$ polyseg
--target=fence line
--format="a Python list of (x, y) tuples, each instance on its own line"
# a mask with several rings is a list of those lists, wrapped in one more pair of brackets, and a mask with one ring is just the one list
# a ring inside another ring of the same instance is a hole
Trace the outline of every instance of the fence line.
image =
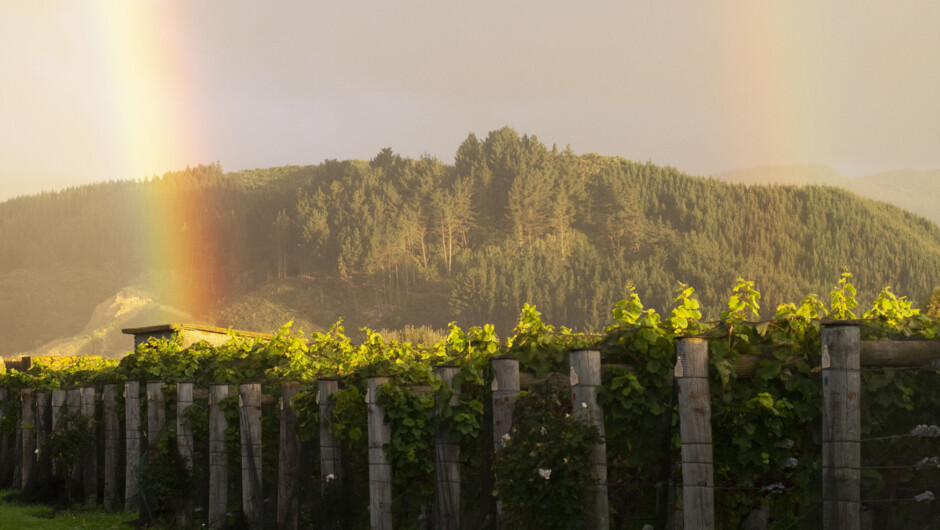
[[(46, 487), (55, 474), (65, 479), (66, 487), (80, 489), (87, 505), (102, 501), (108, 510), (121, 506), (120, 448), (124, 446), (123, 509), (136, 511), (140, 504), (139, 467), (141, 462), (140, 381), (127, 381), (124, 385), (124, 431), (120, 427), (116, 385), (105, 385), (99, 396), (92, 387), (46, 393), (25, 389), (19, 394), (21, 418), (17, 443), (13, 447), (6, 435), (0, 444), (0, 478), (15, 476), (21, 489)], [(904, 342), (874, 348), (859, 339), (858, 326), (826, 323), (822, 329), (823, 435), (822, 448), (824, 529), (857, 528), (860, 523), (859, 475), (861, 438), (859, 425), (860, 369), (867, 358), (859, 352), (889, 350), (904, 353)], [(298, 383), (284, 382), (280, 392), (280, 435), (278, 448), (261, 447), (262, 396), (260, 383), (238, 384), (242, 502), (242, 516), (251, 528), (263, 527), (262, 450), (278, 451), (277, 526), (296, 529), (300, 519), (300, 442), (291, 400), (300, 390)], [(678, 340), (676, 369), (682, 446), (683, 514), (686, 528), (714, 528), (714, 491), (707, 339), (694, 337)], [(199, 394), (208, 398), (208, 500), (206, 522), (209, 528), (223, 528), (228, 518), (228, 457), (225, 437), (228, 424), (221, 402), (229, 396), (229, 384), (212, 384), (207, 393), (187, 382), (176, 384), (177, 449), (183, 465), (190, 470), (194, 467), (193, 429), (188, 412)], [(391, 442), (391, 432), (377, 397), (388, 377), (368, 378), (368, 455), (371, 528), (392, 528), (392, 467), (382, 446)], [(97, 484), (99, 460), (94, 430), (85, 440), (80, 461), (73, 470), (45, 468), (35, 448), (49, 432), (63, 428), (63, 413), (95, 419), (97, 402), (102, 403), (102, 489)], [(460, 509), (459, 446), (449, 433), (441, 431), (435, 435), (436, 492), (433, 527), (448, 529), (459, 527)], [(599, 350), (572, 350), (570, 357), (570, 382), (574, 413), (603, 430), (603, 413), (596, 400), (601, 371)], [(493, 451), (500, 449), (512, 423), (513, 405), (520, 388), (518, 360), (498, 356), (492, 359)], [(317, 382), (320, 425), (321, 485), (343, 478), (338, 444), (322, 421), (332, 414), (332, 394), (338, 390), (338, 380), (325, 378)], [(589, 500), (592, 516), (587, 528), (609, 528), (606, 450), (603, 441), (592, 452)], [(156, 444), (166, 429), (166, 384), (150, 380), (146, 384), (148, 445)], [(191, 495), (176, 520), (182, 526), (193, 524), (193, 500)], [(447, 387), (451, 387), (457, 368), (443, 365), (437, 371)], [(923, 352), (938, 349), (916, 341), (915, 352), (924, 361)], [(754, 528), (763, 527), (757, 512)], [(0, 400), (10, 392), (0, 388)], [(876, 362), (884, 357), (868, 356)]]

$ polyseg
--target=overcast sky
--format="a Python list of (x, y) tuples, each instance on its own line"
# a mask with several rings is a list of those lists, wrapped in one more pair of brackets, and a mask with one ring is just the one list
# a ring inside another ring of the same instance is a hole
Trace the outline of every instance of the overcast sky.
[(450, 164), (461, 140), (507, 125), (561, 147), (671, 165), (697, 176), (764, 164), (823, 163), (850, 177), (897, 169), (940, 169), (940, 1), (924, 0), (897, 2), (742, 1), (695, 2), (587, 1), (277, 1), (56, 1), (12, 0), (0, 4), (0, 199), (100, 180), (137, 179), (216, 160), (226, 170), (318, 163), (325, 159), (370, 158), (386, 145), (405, 156), (433, 155)]

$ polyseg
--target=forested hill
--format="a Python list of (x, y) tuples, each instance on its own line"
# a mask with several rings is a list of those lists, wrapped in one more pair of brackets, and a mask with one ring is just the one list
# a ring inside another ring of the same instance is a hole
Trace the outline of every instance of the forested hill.
[[(11, 200), (0, 205), (0, 355), (29, 350), (54, 339), (80, 334), (96, 306), (130, 285), (145, 290), (158, 279), (182, 285), (196, 281), (208, 295), (208, 303), (181, 307), (185, 302), (150, 290), (159, 305), (185, 310), (198, 320), (219, 325), (268, 330), (292, 316), (312, 327), (325, 328), (342, 315), (349, 329), (364, 325), (382, 329), (420, 323), (442, 328), (451, 319), (466, 325), (492, 322), (508, 333), (524, 302), (535, 303), (548, 321), (584, 330), (600, 329), (630, 281), (648, 306), (668, 307), (677, 280), (694, 286), (708, 316), (715, 316), (738, 275), (756, 281), (768, 317), (779, 302), (797, 301), (809, 291), (825, 296), (846, 265), (854, 273), (860, 299), (869, 300), (884, 286), (919, 301), (940, 283), (940, 228), (920, 216), (831, 187), (743, 186), (689, 176), (673, 168), (546, 147), (535, 138), (506, 128), (490, 132), (482, 141), (472, 134), (458, 146), (453, 165), (433, 158), (407, 159), (385, 148), (370, 161), (326, 161), (318, 165), (224, 173), (219, 165), (197, 167), (141, 182), (111, 182)], [(154, 197), (181, 206), (160, 229), (189, 253), (188, 270), (161, 270), (146, 226), (147, 210)]]
[(831, 168), (823, 165), (786, 165), (784, 166), (766, 166), (733, 171), (716, 175), (716, 179), (732, 183), (800, 185), (809, 184), (834, 186), (844, 188), (861, 196), (890, 203), (923, 216), (940, 225), (940, 170), (926, 171), (900, 170), (859, 177), (843, 177)]

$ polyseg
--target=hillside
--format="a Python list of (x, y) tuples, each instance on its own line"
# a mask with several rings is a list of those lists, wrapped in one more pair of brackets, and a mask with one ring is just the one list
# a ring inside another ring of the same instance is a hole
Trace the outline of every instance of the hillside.
[(867, 198), (883, 201), (928, 218), (935, 223), (940, 224), (940, 170), (930, 171), (895, 171), (860, 177), (849, 178), (840, 175), (830, 167), (819, 165), (792, 165), (790, 166), (765, 166), (722, 173), (714, 176), (718, 180), (739, 184), (822, 185), (840, 187)]
[(155, 302), (150, 294), (137, 287), (127, 287), (95, 306), (88, 321), (80, 332), (71, 337), (58, 339), (30, 350), (30, 354), (39, 356), (58, 355), (66, 356), (85, 355), (97, 355), (107, 357), (119, 356), (133, 348), (133, 337), (122, 333), (121, 329), (146, 326), (154, 323), (187, 322), (193, 319), (191, 315)]
[[(342, 317), (348, 330), (426, 325), (441, 328), (454, 319), (466, 326), (493, 322), (504, 333), (510, 331), (524, 302), (535, 303), (549, 321), (587, 330), (601, 329), (629, 281), (649, 307), (667, 308), (677, 280), (693, 285), (708, 317), (715, 317), (738, 275), (757, 281), (766, 317), (780, 304), (813, 292), (826, 295), (845, 265), (855, 274), (860, 300), (871, 300), (884, 285), (919, 302), (940, 282), (940, 228), (921, 216), (832, 187), (748, 186), (689, 176), (674, 168), (547, 147), (536, 138), (503, 127), (480, 139), (471, 134), (458, 148), (452, 165), (430, 157), (407, 159), (385, 148), (369, 161), (328, 161), (312, 166), (294, 166), (225, 173), (218, 164), (187, 169), (140, 182), (111, 182), (0, 202), (0, 354), (33, 351), (59, 339), (87, 335), (105, 323), (89, 324), (99, 304), (112, 305), (130, 285), (140, 299), (207, 324), (270, 332), (291, 317), (306, 330), (325, 329)], [(821, 168), (812, 182), (824, 182), (827, 172)]]

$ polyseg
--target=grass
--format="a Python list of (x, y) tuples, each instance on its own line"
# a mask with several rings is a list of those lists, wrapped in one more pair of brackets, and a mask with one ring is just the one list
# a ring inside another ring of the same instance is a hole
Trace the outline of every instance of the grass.
[(98, 508), (75, 508), (67, 510), (56, 509), (49, 506), (37, 504), (22, 504), (8, 500), (8, 496), (15, 494), (16, 490), (0, 490), (0, 530), (27, 529), (48, 529), (52, 530), (83, 529), (126, 529), (130, 528), (129, 524), (137, 518), (137, 513), (108, 513)]

